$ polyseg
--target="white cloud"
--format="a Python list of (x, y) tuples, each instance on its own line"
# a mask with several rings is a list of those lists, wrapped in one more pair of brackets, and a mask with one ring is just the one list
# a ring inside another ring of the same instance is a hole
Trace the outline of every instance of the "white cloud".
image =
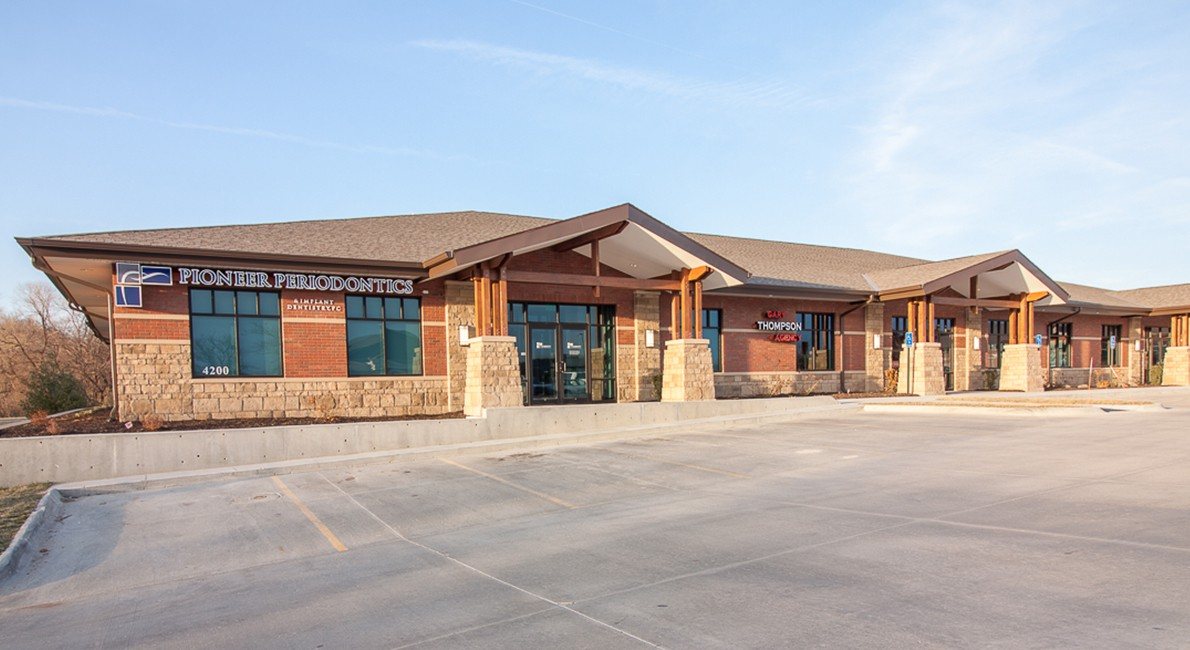
[(411, 46), (431, 50), (454, 53), (475, 60), (530, 72), (540, 76), (553, 76), (594, 82), (626, 89), (696, 101), (717, 103), (730, 107), (742, 107), (746, 106), (786, 108), (815, 102), (802, 91), (783, 81), (742, 81), (720, 82), (693, 80), (651, 71), (619, 66), (596, 60), (522, 49), (467, 40), (442, 40), (426, 39), (409, 42)]
[(139, 121), (179, 129), (203, 131), (222, 134), (279, 141), (310, 147), (336, 150), (357, 153), (373, 153), (389, 155), (425, 157), (440, 159), (461, 159), (465, 157), (444, 155), (428, 150), (404, 147), (392, 147), (376, 145), (354, 145), (315, 139), (288, 133), (261, 129), (233, 127), (202, 123), (170, 120), (152, 117), (108, 107), (95, 107), (71, 105), (0, 96), (0, 106), (42, 111)]

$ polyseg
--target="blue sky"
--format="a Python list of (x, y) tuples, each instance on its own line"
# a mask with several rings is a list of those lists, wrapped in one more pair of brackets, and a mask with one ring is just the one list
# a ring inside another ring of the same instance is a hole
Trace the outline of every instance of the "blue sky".
[[(7, 236), (474, 209), (565, 218), (628, 200), (679, 229), (873, 249), (937, 259), (1017, 247), (1057, 278), (1119, 289), (1190, 280), (1190, 3), (914, 2), (903, 4), (686, 1), (599, 2), (490, 0), (483, 2), (243, 2), (5, 3), (0, 6), (0, 221)], [(39, 276), (14, 242), (0, 246), (0, 296)]]

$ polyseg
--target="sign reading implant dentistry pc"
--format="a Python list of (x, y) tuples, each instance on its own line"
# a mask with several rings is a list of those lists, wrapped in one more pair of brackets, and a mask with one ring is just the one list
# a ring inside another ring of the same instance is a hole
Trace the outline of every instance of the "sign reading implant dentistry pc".
[(274, 272), (220, 270), (203, 268), (177, 268), (177, 284), (208, 287), (252, 288), (279, 289), (361, 293), (371, 293), (400, 295), (413, 293), (413, 281), (408, 279)]

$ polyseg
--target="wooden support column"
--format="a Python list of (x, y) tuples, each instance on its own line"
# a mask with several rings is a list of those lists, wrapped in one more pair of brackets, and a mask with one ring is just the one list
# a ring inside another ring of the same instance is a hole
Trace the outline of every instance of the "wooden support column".
[(687, 269), (682, 269), (681, 274), (680, 286), (681, 330), (681, 339), (687, 339), (691, 337), (689, 275), (691, 270)]
[(919, 331), (916, 334), (916, 339), (921, 342), (928, 342), (929, 338), (930, 324), (928, 318), (928, 308), (925, 299), (918, 300), (918, 327)]
[(1025, 343), (1033, 343), (1035, 332), (1035, 307), (1034, 302), (1030, 301), (1027, 307), (1027, 317), (1028, 323)]
[(936, 342), (935, 308), (931, 299), (927, 296), (926, 300), (928, 313), (926, 326), (927, 330), (928, 341), (932, 343)]
[(679, 296), (677, 292), (671, 292), (671, 305), (670, 338), (675, 339), (679, 338), (680, 331), (679, 330), (680, 325), (679, 322), (680, 317), (679, 310)]
[(916, 338), (917, 334), (916, 327), (916, 306), (915, 301), (910, 300), (907, 304), (906, 317), (906, 331), (914, 334), (912, 335)]
[(481, 276), (478, 273), (472, 277), (474, 299), (475, 315), (475, 336), (482, 336), (485, 330), (484, 311), (484, 298), (482, 292)]
[(481, 320), (482, 324), (482, 330), (481, 335), (490, 335), (493, 333), (492, 328), (493, 315), (492, 314), (492, 290), (491, 273), (490, 269), (485, 268), (482, 272), (480, 283), (482, 316)]
[(702, 281), (699, 280), (693, 283), (694, 299), (693, 311), (694, 337), (699, 339), (703, 338), (702, 333)]

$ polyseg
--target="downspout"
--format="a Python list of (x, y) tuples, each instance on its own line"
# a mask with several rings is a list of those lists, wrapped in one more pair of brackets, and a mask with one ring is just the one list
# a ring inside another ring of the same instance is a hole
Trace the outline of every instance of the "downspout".
[(840, 314), (837, 330), (839, 343), (839, 393), (850, 392), (846, 389), (845, 378), (845, 343), (844, 322), (847, 315), (859, 309), (870, 305), (875, 299), (875, 294), (870, 294), (865, 301), (854, 306)]
[[(1046, 328), (1046, 338), (1049, 338), (1050, 329), (1053, 325), (1071, 318), (1077, 315), (1081, 312), (1081, 307), (1075, 307), (1073, 312), (1061, 318), (1048, 322)], [(1053, 369), (1052, 365), (1048, 363), (1048, 356), (1047, 358), (1047, 377), (1049, 385), (1053, 386)], [(1073, 347), (1073, 333), (1071, 339), (1071, 344)]]

